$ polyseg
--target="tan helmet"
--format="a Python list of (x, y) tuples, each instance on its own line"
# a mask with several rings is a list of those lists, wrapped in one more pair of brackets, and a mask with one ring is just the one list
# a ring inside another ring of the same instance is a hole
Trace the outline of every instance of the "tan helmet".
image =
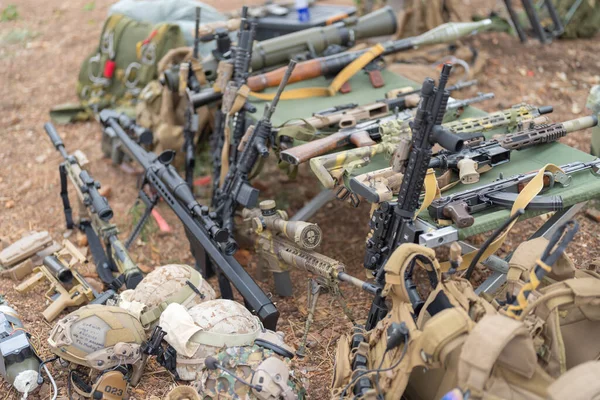
[(141, 346), (145, 339), (145, 332), (135, 315), (119, 307), (102, 305), (89, 305), (80, 308), (58, 321), (49, 334), (48, 342), (50, 351), (66, 361), (76, 365), (91, 368), (93, 373), (89, 375), (95, 379), (95, 383), (89, 384), (79, 374), (70, 373), (70, 378), (74, 389), (84, 396), (93, 397), (96, 392), (104, 393), (105, 386), (101, 382), (110, 382), (116, 393), (108, 393), (102, 398), (111, 399), (119, 399), (126, 396), (127, 382), (125, 378), (131, 368), (133, 372), (142, 367), (142, 353)]
[(213, 289), (197, 270), (190, 266), (177, 264), (170, 264), (156, 268), (146, 276), (135, 289), (123, 291), (118, 302), (119, 307), (126, 309), (138, 315), (145, 329), (152, 329), (156, 324), (162, 312), (172, 303), (182, 304), (186, 309), (203, 302), (215, 299), (216, 295)]
[(182, 380), (194, 380), (202, 370), (205, 358), (213, 355), (223, 347), (244, 346), (252, 344), (262, 329), (259, 319), (248, 311), (243, 305), (231, 300), (219, 299), (204, 302), (187, 310), (177, 303), (170, 304), (160, 317), (160, 327), (167, 333), (165, 340), (177, 351), (176, 368), (177, 373)]

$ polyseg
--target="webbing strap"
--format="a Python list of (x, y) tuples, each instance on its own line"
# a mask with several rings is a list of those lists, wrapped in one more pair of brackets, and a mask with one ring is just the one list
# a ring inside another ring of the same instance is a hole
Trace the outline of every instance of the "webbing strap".
[(438, 186), (436, 177), (435, 172), (431, 167), (427, 172), (424, 183), (425, 191), (425, 195), (422, 203), (418, 211), (415, 215), (415, 218), (423, 211), (427, 209), (436, 198), (440, 197), (440, 190)]
[[(350, 80), (353, 76), (385, 51), (384, 45), (378, 44), (369, 49), (359, 57), (348, 65), (334, 78), (329, 87), (314, 87), (293, 89), (282, 92), (280, 100), (286, 100), (301, 99), (315, 97), (327, 97), (334, 96), (346, 82)], [(250, 92), (250, 96), (266, 101), (271, 100), (275, 97), (275, 93), (264, 93)]]
[[(525, 209), (532, 199), (540, 193), (544, 186), (544, 173), (547, 171), (554, 173), (559, 172), (563, 172), (560, 168), (553, 164), (548, 164), (541, 168), (537, 174), (522, 190), (517, 197), (511, 209), (511, 215), (514, 215), (518, 209)], [(484, 260), (497, 251), (504, 242), (509, 232), (518, 220), (519, 219), (515, 219), (500, 236), (489, 245), (480, 258), (482, 260)], [(463, 260), (458, 269), (459, 271), (467, 268), (477, 253), (477, 249), (462, 256)], [(441, 268), (444, 272), (449, 270), (451, 266), (449, 262), (445, 262), (441, 264)]]

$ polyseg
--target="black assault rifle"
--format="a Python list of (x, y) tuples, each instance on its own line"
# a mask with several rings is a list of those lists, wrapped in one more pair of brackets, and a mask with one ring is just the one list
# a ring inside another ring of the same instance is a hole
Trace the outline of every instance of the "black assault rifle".
[[(367, 240), (364, 265), (367, 269), (372, 270), (378, 285), (382, 287), (385, 282), (384, 265), (394, 250), (403, 243), (416, 243), (420, 233), (414, 222), (414, 218), (419, 206), (419, 200), (429, 165), (432, 153), (432, 147), (436, 142), (443, 147), (453, 151), (460, 151), (464, 145), (461, 138), (441, 126), (450, 94), (445, 88), (451, 69), (451, 64), (444, 64), (437, 88), (432, 78), (427, 78), (424, 82), (421, 89), (421, 98), (413, 121), (410, 126), (412, 131), (412, 146), (408, 159), (404, 165), (404, 177), (396, 201), (382, 202), (377, 210), (373, 214), (370, 223), (373, 235)], [(365, 329), (370, 330), (386, 315), (388, 310), (383, 297), (379, 293), (375, 298), (371, 307)]]
[[(149, 211), (156, 203), (158, 195), (162, 198), (176, 214), (183, 224), (191, 247), (191, 251), (201, 271), (207, 272), (213, 264), (218, 275), (222, 298), (233, 299), (233, 294), (230, 284), (234, 286), (243, 297), (248, 308), (255, 312), (268, 329), (275, 329), (279, 313), (273, 303), (232, 255), (237, 249), (237, 244), (227, 230), (221, 228), (214, 220), (215, 215), (209, 211), (208, 207), (200, 205), (195, 199), (188, 185), (171, 164), (175, 153), (170, 149), (158, 155), (147, 151), (130, 139), (121, 125), (126, 125), (131, 123), (126, 116), (117, 114), (114, 110), (105, 109), (100, 114), (100, 120), (106, 130), (111, 130), (120, 140), (124, 149), (143, 167), (145, 174), (139, 194), (140, 198), (147, 206), (146, 212), (132, 233), (134, 235), (141, 230), (141, 227), (150, 214)], [(152, 199), (143, 191), (147, 184), (157, 193)]]

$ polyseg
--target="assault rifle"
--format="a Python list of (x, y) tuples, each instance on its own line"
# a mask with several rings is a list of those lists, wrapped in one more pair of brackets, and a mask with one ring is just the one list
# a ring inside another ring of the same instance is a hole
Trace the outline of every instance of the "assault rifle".
[(255, 207), (258, 197), (259, 191), (251, 186), (249, 182), (251, 173), (260, 158), (269, 157), (269, 145), (274, 145), (272, 124), (270, 120), (289, 77), (293, 72), (296, 62), (292, 60), (271, 104), (266, 105), (263, 117), (255, 126), (248, 129), (241, 141), (240, 146), (241, 154), (236, 162), (230, 166), (221, 186), (216, 189), (214, 196), (215, 211), (226, 231), (233, 232), (235, 210), (238, 204), (247, 208)]
[[(419, 100), (419, 91), (409, 87), (404, 90), (395, 91), (394, 95), (388, 98), (380, 100), (361, 106), (354, 103), (344, 104), (314, 113), (312, 117), (304, 120), (299, 120), (286, 124), (286, 126), (296, 126), (308, 124), (316, 129), (333, 128), (337, 128), (342, 129), (355, 127), (357, 123), (366, 120), (372, 120), (386, 116), (391, 113), (395, 113), (416, 107)], [(475, 85), (478, 81), (472, 80), (470, 81), (458, 83), (448, 88), (449, 91), (460, 90)]]
[[(491, 20), (487, 19), (478, 22), (448, 23), (441, 25), (421, 35), (388, 42), (382, 44), (384, 49), (380, 53), (380, 57), (408, 50), (421, 46), (450, 42), (487, 27), (491, 24)], [(299, 63), (296, 73), (290, 77), (289, 84), (322, 76), (334, 76), (359, 57), (374, 49), (370, 48), (365, 50), (346, 52), (318, 58)], [(283, 68), (279, 68), (272, 71), (249, 78), (247, 83), (252, 91), (261, 91), (269, 87), (277, 86), (285, 72)], [(284, 39), (283, 37), (277, 39)]]
[(261, 260), (262, 268), (258, 271), (263, 275), (262, 269), (268, 269), (273, 273), (276, 291), (280, 296), (292, 296), (291, 283), (289, 279), (289, 267), (295, 267), (315, 275), (318, 279), (310, 281), (308, 298), (309, 306), (308, 313), (303, 340), (296, 354), (303, 357), (309, 329), (312, 323), (319, 295), (322, 289), (326, 290), (332, 294), (338, 302), (349, 319), (354, 322), (352, 314), (345, 301), (339, 286), (339, 282), (347, 282), (374, 295), (378, 292), (379, 288), (371, 283), (365, 282), (346, 273), (344, 265), (338, 261), (330, 258), (315, 251), (322, 239), (322, 233), (318, 225), (301, 221), (288, 221), (287, 213), (276, 209), (275, 201), (269, 200), (260, 202), (260, 208), (248, 209), (243, 209), (243, 216), (245, 220), (251, 220), (252, 230), (256, 235), (255, 248)]
[[(509, 162), (512, 151), (524, 149), (541, 144), (553, 142), (573, 131), (584, 129), (598, 125), (596, 116), (590, 116), (558, 124), (546, 124), (536, 125), (522, 131), (506, 135), (502, 138), (484, 141), (480, 140), (473, 140), (468, 142), (463, 150), (457, 153), (441, 150), (431, 159), (429, 167), (446, 171), (450, 169), (459, 172), (460, 183), (471, 184), (479, 181), (480, 173), (486, 172), (496, 166)], [(395, 171), (393, 167), (369, 173), (350, 178), (349, 187), (353, 193), (364, 198), (369, 202), (376, 203), (389, 198), (402, 179), (402, 174)], [(437, 186), (442, 187), (449, 183), (449, 181)]]
[[(419, 206), (419, 202), (431, 156), (433, 144), (438, 143), (443, 147), (455, 151), (460, 151), (463, 145), (462, 139), (440, 125), (445, 113), (449, 95), (445, 88), (451, 69), (451, 64), (444, 64), (437, 88), (432, 79), (428, 78), (424, 81), (421, 90), (421, 100), (411, 125), (412, 135), (412, 144), (409, 156), (404, 166), (404, 176), (396, 202), (382, 202), (374, 212), (370, 221), (371, 233), (367, 239), (364, 265), (367, 269), (372, 270), (377, 284), (382, 287), (385, 282), (385, 272), (383, 267), (394, 250), (403, 243), (415, 243), (420, 233), (414, 222), (414, 218)], [(387, 308), (384, 297), (379, 292), (373, 301), (366, 324), (366, 330), (373, 329), (377, 323), (387, 314)]]
[[(246, 126), (246, 111), (253, 112), (257, 110), (241, 96), (238, 92), (246, 83), (250, 70), (250, 65), (252, 54), (252, 46), (255, 35), (255, 24), (248, 22), (247, 17), (248, 8), (244, 6), (242, 10), (242, 18), (236, 46), (232, 48), (233, 56), (231, 62), (222, 61), (219, 86), (224, 89), (221, 109), (215, 112), (215, 126), (212, 139), (213, 173), (213, 184), (216, 189), (223, 183), (224, 179), (230, 165), (236, 162), (239, 142), (244, 134)], [(226, 70), (233, 68), (232, 79), (226, 79)], [(232, 122), (233, 128), (230, 133), (229, 126)]]
[[(237, 244), (226, 229), (222, 229), (215, 221), (216, 215), (210, 212), (208, 207), (199, 204), (185, 181), (171, 164), (174, 158), (174, 151), (168, 150), (158, 155), (144, 149), (132, 140), (121, 126), (128, 118), (111, 110), (105, 109), (100, 114), (100, 120), (106, 130), (112, 130), (121, 141), (123, 147), (137, 163), (141, 165), (145, 172), (139, 196), (148, 208), (132, 232), (132, 237), (138, 233), (147, 219), (159, 196), (164, 200), (182, 222), (198, 267), (205, 277), (209, 276), (214, 266), (218, 275), (222, 298), (233, 299), (231, 284), (240, 292), (250, 310), (256, 313), (263, 322), (264, 326), (270, 329), (275, 329), (279, 314), (272, 302), (236, 260), (232, 255), (238, 248)], [(157, 194), (151, 198), (144, 191), (144, 186), (150, 186)]]
[[(525, 174), (520, 174), (507, 178), (501, 178), (488, 184), (457, 193), (448, 195), (434, 200), (428, 208), (429, 215), (436, 220), (450, 219), (460, 228), (470, 227), (474, 222), (473, 214), (494, 207), (512, 207), (515, 200), (522, 186), (531, 180), (539, 172), (535, 171)], [(569, 185), (572, 179), (571, 175), (577, 172), (591, 169), (596, 176), (600, 167), (600, 158), (589, 162), (576, 162), (561, 166), (562, 171), (554, 174), (546, 172), (544, 181), (546, 189), (550, 189), (557, 183), (565, 187)], [(563, 209), (563, 201), (561, 196), (536, 196), (528, 203), (527, 210), (535, 210), (556, 211)]]
[[(310, 159), (310, 167), (325, 188), (333, 188), (348, 168), (365, 167), (376, 154), (392, 154), (402, 137), (410, 137), (411, 132), (409, 126), (410, 120), (396, 120), (384, 121), (379, 124), (378, 128), (381, 141), (374, 145), (328, 154)], [(516, 129), (522, 129), (527, 122), (531, 122), (535, 124), (544, 123), (548, 120), (539, 117), (552, 111), (551, 105), (537, 108), (526, 104), (518, 104), (509, 109), (492, 113), (482, 117), (468, 118), (443, 124), (444, 127), (455, 133), (465, 137), (471, 134), (484, 132), (499, 128), (504, 128), (509, 131)], [(453, 104), (449, 103), (448, 108)]]
[(520, 150), (541, 144), (553, 142), (572, 132), (589, 128), (598, 125), (598, 120), (596, 116), (588, 116), (560, 123), (539, 125), (523, 131), (507, 135), (499, 139), (488, 140), (468, 147), (457, 153), (453, 153), (443, 150), (430, 160), (429, 168), (458, 170), (460, 181), (464, 184), (475, 183), (479, 181), (480, 172), (484, 172), (496, 166), (509, 162), (512, 150)]
[[(328, 152), (351, 144), (357, 147), (364, 147), (377, 145), (382, 139), (382, 134), (380, 128), (383, 124), (392, 123), (395, 121), (408, 121), (413, 115), (414, 110), (406, 109), (404, 111), (378, 119), (366, 121), (350, 128), (342, 129), (337, 132), (322, 138), (311, 141), (285, 150), (280, 153), (281, 160), (293, 165), (297, 165), (310, 160), (314, 157), (320, 156)], [(448, 115), (455, 110), (462, 109), (468, 105), (494, 98), (494, 93), (481, 94), (473, 98), (461, 100), (454, 100), (448, 103), (447, 109)]]
[[(87, 215), (80, 214), (77, 226), (86, 235), (92, 256), (96, 265), (96, 271), (103, 282), (117, 288), (123, 284), (122, 279), (128, 289), (135, 288), (142, 279), (143, 275), (129, 255), (125, 247), (118, 238), (118, 231), (117, 226), (109, 222), (113, 216), (113, 212), (105, 197), (98, 192), (101, 183), (95, 180), (84, 167), (87, 162), (85, 155), (79, 151), (72, 155), (68, 154), (60, 137), (54, 126), (50, 123), (45, 123), (44, 128), (52, 143), (65, 160), (59, 167), (61, 186), (61, 194), (67, 228), (71, 229), (75, 226), (72, 215), (72, 211), (68, 195), (67, 178), (68, 177), (76, 191), (78, 199), (84, 207), (79, 208), (87, 210)], [(115, 280), (112, 272), (117, 272), (121, 275)]]

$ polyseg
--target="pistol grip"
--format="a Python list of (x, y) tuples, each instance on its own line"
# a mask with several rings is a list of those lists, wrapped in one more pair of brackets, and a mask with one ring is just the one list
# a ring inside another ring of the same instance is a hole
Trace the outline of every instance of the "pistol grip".
[(357, 147), (363, 147), (375, 145), (377, 144), (376, 142), (372, 140), (368, 132), (364, 131), (360, 131), (360, 132), (355, 133), (350, 136), (350, 142), (356, 146)]
[(473, 225), (474, 221), (474, 217), (468, 213), (468, 208), (467, 203), (461, 202), (459, 203), (451, 203), (446, 206), (443, 211), (444, 215), (445, 216), (452, 219), (458, 228), (465, 228)]
[(68, 307), (68, 300), (64, 299), (66, 296), (68, 299), (69, 295), (61, 294), (55, 301), (51, 301), (50, 305), (42, 312), (44, 318), (47, 322), (51, 322), (58, 317), (63, 310)]
[(478, 164), (477, 162), (471, 159), (466, 158), (461, 160), (456, 164), (459, 170), (459, 178), (462, 184), (472, 184), (478, 182), (480, 178), (480, 174), (477, 172), (477, 168)]
[(380, 70), (370, 70), (372, 71), (368, 71), (369, 80), (374, 88), (379, 88), (384, 86), (385, 84), (383, 77)]

